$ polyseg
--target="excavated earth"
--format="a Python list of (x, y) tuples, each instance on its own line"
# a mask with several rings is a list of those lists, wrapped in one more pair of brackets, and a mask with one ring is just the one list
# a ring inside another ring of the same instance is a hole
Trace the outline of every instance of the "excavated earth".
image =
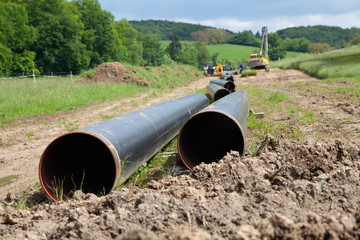
[[(89, 106), (70, 113), (60, 113), (46, 117), (57, 123), (47, 129), (44, 116), (33, 122), (26, 120), (20, 121), (22, 128), (34, 130), (36, 139), (30, 140), (20, 137), (0, 149), (3, 157), (0, 163), (0, 169), (6, 168), (8, 174), (27, 173), (17, 182), (0, 188), (2, 199), (0, 205), (0, 239), (360, 239), (360, 159), (359, 104), (355, 101), (317, 92), (315, 88), (308, 92), (291, 87), (282, 88), (280, 83), (304, 82), (319, 86), (329, 84), (294, 70), (271, 69), (270, 73), (259, 72), (258, 76), (247, 78), (235, 77), (236, 86), (254, 85), (258, 88), (280, 90), (290, 95), (290, 100), (298, 102), (304, 108), (317, 109), (327, 118), (325, 127), (320, 120), (301, 130), (306, 133), (303, 141), (284, 137), (279, 139), (268, 134), (258, 145), (256, 153), (240, 156), (238, 152), (230, 151), (223, 159), (216, 163), (198, 165), (192, 173), (151, 181), (144, 187), (129, 185), (102, 197), (76, 192), (74, 199), (58, 203), (50, 202), (41, 189), (35, 187), (39, 155), (50, 141), (60, 133), (68, 131), (62, 121), (76, 118), (79, 127), (98, 122), (103, 114), (125, 113), (164, 101), (192, 93), (199, 89), (204, 88), (211, 78), (202, 78), (150, 101), (144, 94), (133, 98), (144, 104), (123, 108), (121, 107), (130, 103), (131, 98), (98, 106)], [(32, 185), (27, 194), (27, 200), (40, 203), (30, 210), (23, 210), (12, 207), (17, 200), (12, 190), (28, 189)], [(265, 117), (275, 121), (282, 121), (281, 113), (267, 113), (265, 109), (254, 109), (265, 111)], [(18, 131), (15, 124), (7, 126), (6, 133), (10, 136)], [(17, 168), (20, 156), (27, 169)], [(249, 138), (246, 147), (255, 139)], [(2, 139), (7, 139), (5, 133), (1, 133)], [(291, 119), (285, 119), (288, 123), (292, 124)], [(340, 127), (341, 133), (336, 131)]]

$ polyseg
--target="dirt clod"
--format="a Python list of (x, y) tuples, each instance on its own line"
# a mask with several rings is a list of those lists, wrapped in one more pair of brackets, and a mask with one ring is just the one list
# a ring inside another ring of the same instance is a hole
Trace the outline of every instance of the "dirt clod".
[(136, 76), (136, 71), (132, 70), (133, 69), (128, 68), (120, 63), (116, 62), (111, 62), (109, 63), (104, 63), (100, 65), (95, 68), (92, 75), (88, 74), (81, 78), (76, 81), (81, 82), (111, 82), (118, 83), (127, 82), (135, 84), (135, 85), (148, 86), (147, 80)]

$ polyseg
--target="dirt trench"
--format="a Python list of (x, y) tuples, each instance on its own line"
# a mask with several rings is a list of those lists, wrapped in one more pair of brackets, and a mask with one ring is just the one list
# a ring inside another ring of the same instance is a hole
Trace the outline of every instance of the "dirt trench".
[[(195, 168), (193, 173), (150, 182), (143, 188), (136, 186), (129, 186), (102, 197), (78, 192), (74, 200), (61, 203), (40, 205), (32, 210), (17, 210), (9, 206), (9, 198), (0, 202), (0, 239), (164, 239), (360, 239), (360, 175), (360, 149), (359, 118), (347, 116), (359, 116), (359, 107), (350, 99), (338, 98), (336, 94), (319, 92), (313, 87), (309, 91), (292, 87), (284, 87), (280, 84), (304, 82), (313, 86), (322, 86), (329, 84), (294, 70), (271, 69), (270, 73), (259, 72), (257, 76), (246, 78), (235, 77), (236, 86), (251, 86), (285, 92), (291, 96), (290, 101), (296, 101), (305, 108), (315, 109), (326, 116), (328, 126), (322, 128), (323, 122), (315, 122), (301, 129), (306, 133), (303, 142), (284, 138), (279, 140), (268, 134), (259, 145), (256, 156), (247, 155), (241, 158), (237, 152), (229, 152), (220, 162), (207, 165), (203, 164)], [(132, 98), (96, 105), (87, 106), (75, 111), (61, 113), (18, 121), (5, 127), (0, 135), (2, 139), (9, 139), (0, 149), (0, 175), (13, 174), (22, 176), (11, 184), (1, 187), (0, 196), (5, 198), (7, 194), (32, 187), (37, 181), (37, 165), (42, 152), (49, 142), (62, 133), (67, 132), (69, 123), (82, 127), (101, 121), (103, 115), (119, 115), (172, 99), (193, 93), (198, 89), (204, 88), (211, 78), (202, 78), (186, 86), (178, 88), (157, 98), (147, 98), (147, 93)], [(265, 117), (275, 121), (282, 121), (281, 113), (266, 112), (266, 109), (254, 109), (265, 111)], [(34, 199), (45, 197), (40, 192), (32, 190), (29, 196)], [(33, 138), (27, 138), (25, 133), (30, 130), (35, 133)], [(321, 133), (323, 137), (318, 139), (316, 131)], [(142, 104), (133, 105), (132, 100)], [(340, 119), (351, 119), (346, 122)]]

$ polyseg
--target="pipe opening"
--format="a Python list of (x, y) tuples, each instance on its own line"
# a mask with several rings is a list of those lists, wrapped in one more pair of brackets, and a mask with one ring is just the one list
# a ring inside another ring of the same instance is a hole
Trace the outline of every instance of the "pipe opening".
[(229, 90), (228, 90), (224, 88), (217, 90), (214, 95), (214, 101), (216, 101), (229, 94), (230, 93)]
[[(104, 142), (95, 136), (78, 132), (74, 132), (62, 136), (54, 140), (45, 150), (40, 161), (40, 180), (45, 190), (51, 198), (57, 201), (64, 196), (67, 197), (76, 190), (81, 190), (85, 193), (93, 193), (98, 195), (110, 193), (116, 181), (116, 161), (112, 152)], [(59, 195), (63, 190), (63, 196)]]
[(208, 164), (209, 163), (216, 162), (223, 158), (230, 150), (238, 151), (241, 155), (244, 151), (245, 141), (244, 136), (241, 128), (235, 120), (224, 114), (219, 112), (211, 112), (209, 111), (200, 113), (194, 116), (186, 122), (179, 134), (178, 150), (181, 158), (191, 171), (197, 165), (203, 162)]
[(233, 92), (235, 89), (235, 84), (233, 82), (229, 81), (227, 81), (224, 85), (224, 87), (230, 91), (231, 92)]

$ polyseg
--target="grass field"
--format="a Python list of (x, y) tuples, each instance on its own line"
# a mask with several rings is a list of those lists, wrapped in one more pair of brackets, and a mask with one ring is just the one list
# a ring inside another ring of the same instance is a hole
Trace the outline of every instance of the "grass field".
[[(217, 53), (219, 54), (217, 58), (218, 62), (225, 63), (225, 60), (228, 60), (234, 64), (234, 67), (237, 66), (242, 63), (246, 65), (247, 61), (252, 53), (257, 53), (260, 51), (260, 47), (256, 47), (240, 45), (230, 44), (216, 44), (210, 45), (208, 44), (206, 45), (211, 55)], [(288, 51), (286, 54), (285, 58), (289, 58), (294, 57), (302, 53), (297, 52), (294, 52)], [(169, 45), (171, 41), (161, 41), (163, 48), (165, 48)], [(188, 44), (192, 44), (195, 42), (189, 41), (180, 41), (182, 45)]]
[(317, 55), (311, 54), (301, 54), (292, 58), (282, 60), (280, 64), (276, 63), (272, 63), (273, 66), (279, 66), (282, 68), (291, 68), (300, 70), (305, 72), (312, 76), (323, 79), (326, 81), (331, 82), (348, 81), (351, 86), (340, 89), (337, 89), (337, 91), (349, 93), (351, 94), (353, 98), (360, 100), (360, 69), (359, 65), (360, 61), (360, 46), (353, 46), (344, 49), (332, 51)]
[[(128, 83), (107, 83), (103, 82), (95, 83), (81, 83), (73, 81), (69, 78), (37, 78), (36, 83), (31, 79), (22, 79), (0, 80), (0, 126), (24, 116), (38, 116), (62, 110), (68, 110), (75, 109), (81, 106), (93, 103), (99, 103), (124, 98), (122, 97), (134, 96), (139, 93), (146, 92), (150, 89), (165, 89), (184, 84), (202, 75), (196, 68), (189, 66), (181, 66), (176, 70), (176, 74), (169, 74), (172, 70), (166, 66), (158, 68), (147, 67), (146, 69), (139, 67), (130, 67), (134, 69), (138, 77), (143, 77), (148, 79), (150, 87), (144, 87), (138, 86)], [(128, 71), (132, 71), (129, 67)]]

